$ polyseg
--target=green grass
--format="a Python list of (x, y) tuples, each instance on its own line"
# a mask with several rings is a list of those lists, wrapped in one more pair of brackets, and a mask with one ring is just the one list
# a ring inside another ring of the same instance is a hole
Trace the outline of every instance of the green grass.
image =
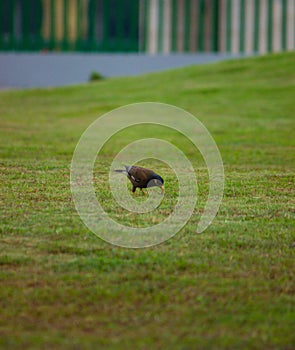
[[(219, 63), (130, 78), (105, 80), (87, 85), (49, 89), (0, 92), (1, 138), (1, 163), (0, 320), (0, 346), (4, 349), (94, 349), (124, 349), (129, 348), (152, 349), (293, 349), (295, 342), (294, 264), (295, 248), (290, 247), (295, 238), (295, 203), (294, 199), (295, 133), (294, 104), (295, 89), (294, 52)], [(124, 216), (126, 212), (115, 204), (109, 192), (106, 175), (113, 157), (127, 143), (142, 137), (163, 137), (182, 148), (195, 167), (198, 176), (200, 203), (186, 227), (172, 239), (156, 247), (140, 250), (118, 248), (106, 243), (87, 230), (75, 211), (69, 186), (69, 167), (75, 146), (86, 127), (99, 116), (129, 102), (157, 101), (176, 105), (198, 116), (216, 140), (224, 161), (226, 179), (224, 197), (219, 213), (210, 227), (200, 235), (194, 233), (206, 199), (208, 179), (204, 164), (190, 143), (177, 134), (153, 127), (128, 129), (115, 137), (106, 146), (95, 168), (95, 185), (106, 209), (118, 220), (126, 224), (140, 226), (161, 221), (169, 212), (177, 194), (176, 181), (162, 163), (143, 162), (166, 174), (166, 198), (159, 210), (151, 214)]]

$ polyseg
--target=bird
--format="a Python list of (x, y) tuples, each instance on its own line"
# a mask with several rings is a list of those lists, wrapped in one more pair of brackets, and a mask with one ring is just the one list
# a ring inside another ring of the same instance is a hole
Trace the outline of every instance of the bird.
[(126, 174), (133, 186), (132, 189), (132, 193), (136, 193), (135, 192), (138, 187), (142, 192), (145, 196), (146, 193), (143, 190), (143, 188), (152, 187), (157, 187), (161, 188), (163, 194), (164, 192), (164, 180), (161, 176), (157, 174), (152, 170), (145, 168), (137, 166), (125, 166), (125, 169), (121, 169), (113, 170), (118, 173), (122, 173)]

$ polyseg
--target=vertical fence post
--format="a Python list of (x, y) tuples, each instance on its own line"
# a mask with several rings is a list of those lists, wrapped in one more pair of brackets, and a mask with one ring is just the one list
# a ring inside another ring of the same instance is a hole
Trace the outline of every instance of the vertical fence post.
[(287, 33), (287, 3), (286, 5), (287, 0), (282, 0), (282, 40), (282, 49), (285, 50), (286, 50), (286, 46), (287, 40), (286, 41)]
[(104, 0), (103, 3), (103, 28), (102, 43), (102, 47), (101, 45), (102, 50), (108, 50), (109, 48), (109, 41), (110, 35), (109, 31), (110, 31), (109, 25), (110, 21), (109, 4), (109, 1), (111, 0)]
[(95, 4), (94, 0), (90, 0), (89, 3), (89, 5), (87, 13), (87, 18), (89, 19), (88, 30), (88, 34), (87, 36), (89, 44), (88, 45), (89, 50), (92, 50), (94, 45), (94, 28), (95, 30), (94, 23), (95, 5)]
[(75, 46), (76, 44), (76, 50), (80, 51), (82, 47), (81, 42), (82, 37), (81, 32), (81, 21), (82, 11), (81, 0), (77, 0), (76, 5), (77, 6), (76, 17), (77, 28), (76, 35), (76, 41)]
[(272, 1), (274, 0), (268, 0), (268, 6), (267, 17), (268, 15), (267, 24), (267, 51), (270, 52), (272, 51), (272, 36), (273, 32), (272, 27), (272, 19), (273, 15), (272, 4), (273, 6)]
[(50, 0), (50, 42), (49, 46), (52, 51), (55, 47), (55, 7), (54, 0)]
[(31, 17), (31, 12), (30, 14), (31, 6), (28, 4), (22, 4), (22, 15), (23, 23), (22, 27), (23, 39), (23, 46), (25, 50), (29, 50), (31, 49), (30, 40), (30, 31), (29, 20)]
[(4, 29), (3, 21), (4, 19), (4, 13), (3, 6), (4, 8), (4, 3), (0, 1), (0, 49), (4, 49), (3, 41)]
[(218, 50), (218, 45), (219, 19), (219, 0), (214, 0), (212, 4), (212, 45), (211, 50), (215, 52), (219, 51)]
[(139, 18), (138, 37), (138, 51), (140, 52), (144, 51), (144, 46), (145, 38), (144, 40), (145, 34), (145, 15), (146, 17), (145, 8), (145, 1), (143, 0), (139, 0)]
[(240, 52), (244, 52), (245, 48), (245, 0), (240, 0), (240, 35), (239, 42), (240, 40), (239, 46), (239, 50)]
[(139, 50), (139, 29), (140, 15), (139, 10), (140, 12), (139, 1), (137, 0), (131, 0), (131, 17), (130, 32), (130, 36), (131, 40), (130, 47), (131, 51), (136, 52), (140, 51)]
[(205, 10), (204, 6), (205, 6), (204, 0), (199, 0), (199, 14), (198, 33), (198, 51), (203, 52), (204, 50), (204, 32), (205, 34), (204, 26), (204, 22)]
[(190, 25), (191, 27), (190, 18), (190, 6), (191, 0), (185, 0), (184, 17), (185, 22), (184, 29), (184, 50), (185, 52), (189, 52), (190, 50)]
[[(109, 31), (114, 29), (115, 35), (111, 40), (109, 39), (111, 45), (110, 48), (111, 52), (116, 50), (116, 46), (119, 51), (124, 51), (128, 45), (128, 39), (130, 39), (131, 38), (126, 38), (125, 35), (124, 31), (125, 31), (124, 25), (125, 20), (126, 8), (122, 0), (116, 0), (117, 11), (114, 13), (112, 10), (109, 18), (114, 21), (114, 15), (116, 20), (111, 23), (116, 27), (112, 28), (109, 28)], [(127, 44), (126, 46), (126, 42), (127, 40)]]
[(14, 17), (12, 2), (4, 1), (0, 0), (0, 47), (4, 50), (8, 50), (12, 49), (12, 44), (13, 24), (13, 15)]
[(260, 16), (259, 11), (260, 10), (259, 5), (259, 1), (261, 0), (253, 0), (255, 1), (254, 6), (254, 33), (253, 31), (254, 39), (254, 52), (257, 53), (258, 53), (259, 49), (259, 20)]
[(62, 46), (63, 50), (67, 50), (69, 47), (69, 27), (68, 12), (69, 14), (68, 0), (64, 0), (63, 3), (63, 35)]
[(177, 44), (176, 46), (177, 40), (177, 28), (178, 24), (177, 17), (177, 0), (171, 0), (173, 1), (172, 6), (172, 52), (175, 52), (176, 50)]
[(160, 0), (158, 6), (159, 6), (158, 13), (158, 19), (159, 17), (158, 24), (158, 34), (157, 32), (158, 40), (157, 51), (158, 53), (162, 53), (163, 49), (163, 32), (164, 22), (163, 24), (164, 16), (164, 1), (162, 1)]
[(149, 1), (151, 0), (142, 0), (143, 2), (144, 11), (143, 28), (144, 33), (143, 34), (143, 40), (142, 51), (146, 52), (148, 51), (149, 33), (148, 27), (149, 25), (149, 8), (150, 4)]
[(231, 0), (227, 0), (226, 3), (226, 50), (227, 52), (231, 52), (231, 29), (232, 11), (232, 7)]
[(11, 3), (11, 26), (10, 33), (11, 33), (10, 37), (10, 41), (11, 49), (13, 49), (13, 51), (16, 47), (16, 30), (15, 32), (16, 26), (16, 7), (15, 0), (12, 0)]
[(42, 50), (44, 47), (45, 38), (42, 32), (42, 25), (45, 18), (44, 10), (45, 12), (46, 10), (46, 8), (44, 8), (44, 4), (42, 0), (38, 0), (40, 1), (38, 7), (38, 16), (39, 20), (37, 28), (36, 39), (37, 48), (38, 50)]

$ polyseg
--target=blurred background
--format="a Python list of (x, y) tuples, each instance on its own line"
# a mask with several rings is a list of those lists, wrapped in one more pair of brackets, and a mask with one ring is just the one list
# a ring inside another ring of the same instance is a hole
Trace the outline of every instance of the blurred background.
[(52, 86), (85, 82), (93, 70), (104, 76), (112, 76), (131, 75), (192, 64), (208, 62), (225, 58), (290, 50), (294, 50), (294, 37), (295, 0), (0, 0), (0, 87)]

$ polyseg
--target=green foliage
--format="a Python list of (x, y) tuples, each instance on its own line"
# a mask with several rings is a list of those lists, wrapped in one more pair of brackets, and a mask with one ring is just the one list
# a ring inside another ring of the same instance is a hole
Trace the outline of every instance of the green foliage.
[(89, 82), (93, 82), (98, 81), (104, 79), (104, 77), (99, 73), (95, 71), (91, 72), (91, 73), (89, 77)]
[[(114, 349), (137, 348), (202, 349), (291, 349), (295, 343), (294, 328), (294, 248), (290, 247), (294, 239), (294, 185), (295, 146), (294, 99), (294, 53), (225, 62), (130, 78), (104, 80), (99, 84), (49, 89), (0, 92), (1, 137), (0, 160), (1, 205), (0, 244), (0, 334), (0, 348), (7, 349), (109, 348)], [(94, 185), (108, 212), (121, 223), (140, 226), (163, 220), (175, 202), (177, 195), (176, 179), (163, 163), (148, 161), (143, 164), (165, 174), (166, 200), (157, 212), (139, 215), (129, 215), (114, 202), (108, 187), (108, 168), (114, 156), (126, 143), (142, 137), (162, 137), (180, 146), (194, 165), (198, 177), (199, 199), (195, 213), (185, 228), (172, 239), (151, 249), (131, 250), (114, 247), (100, 240), (85, 227), (76, 213), (69, 188), (69, 168), (72, 155), (80, 136), (90, 123), (104, 113), (122, 105), (142, 101), (158, 101), (179, 106), (198, 116), (215, 138), (224, 160), (226, 180), (223, 203), (212, 225), (202, 235), (195, 234), (196, 226), (207, 197), (208, 175), (201, 157), (183, 137), (166, 129), (149, 126), (126, 129), (109, 141), (95, 165)]]

